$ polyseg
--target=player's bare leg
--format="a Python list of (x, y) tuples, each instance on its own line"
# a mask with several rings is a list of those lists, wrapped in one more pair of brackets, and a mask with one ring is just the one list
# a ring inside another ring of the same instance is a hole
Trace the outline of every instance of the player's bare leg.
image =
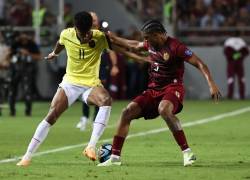
[(110, 115), (111, 109), (112, 99), (106, 89), (100, 86), (96, 87), (94, 87), (87, 99), (88, 103), (89, 104), (93, 104), (98, 106), (99, 108), (99, 110), (96, 116), (95, 120), (93, 124), (93, 129), (91, 137), (89, 142), (88, 145), (83, 152), (83, 155), (94, 161), (97, 159), (95, 150), (96, 148), (96, 144), (103, 133), (108, 123)]
[(180, 121), (173, 113), (174, 106), (172, 102), (167, 100), (162, 100), (159, 105), (158, 109), (159, 113), (165, 121), (173, 134), (174, 137), (176, 141), (180, 147), (183, 153), (184, 159), (184, 166), (187, 166), (192, 164), (196, 159), (188, 145), (184, 132), (181, 125)]
[(47, 115), (44, 119), (45, 120), (41, 121), (36, 130), (34, 135), (33, 136), (25, 154), (20, 162), (17, 163), (17, 166), (27, 166), (30, 164), (32, 156), (35, 153), (39, 146), (45, 139), (49, 131), (51, 126), (55, 123), (60, 115), (67, 109), (68, 105), (68, 100), (66, 95), (63, 89), (59, 87), (53, 99), (51, 104), (50, 109)]
[(106, 166), (117, 165), (121, 165), (121, 159), (120, 161), (121, 152), (125, 139), (126, 138), (128, 134), (131, 121), (137, 118), (141, 115), (141, 111), (142, 111), (140, 107), (137, 103), (133, 102), (131, 102), (122, 112), (118, 126), (116, 134), (113, 139), (112, 152), (111, 158), (108, 160), (102, 163), (98, 164), (98, 166)]

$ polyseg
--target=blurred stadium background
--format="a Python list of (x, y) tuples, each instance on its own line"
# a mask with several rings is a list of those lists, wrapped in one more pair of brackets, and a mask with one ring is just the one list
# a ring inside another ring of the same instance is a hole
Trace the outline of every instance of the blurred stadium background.
[[(208, 66), (225, 99), (227, 92), (226, 58), (223, 51), (225, 39), (232, 36), (238, 31), (249, 46), (250, 40), (250, 0), (52, 0), (0, 0), (0, 63), (5, 64), (0, 66), (1, 105), (4, 109), (0, 121), (0, 160), (11, 159), (21, 155), (25, 150), (27, 144), (38, 123), (48, 111), (49, 101), (53, 96), (62, 77), (66, 63), (66, 54), (62, 53), (55, 61), (49, 62), (42, 59), (35, 62), (36, 68), (32, 75), (34, 79), (33, 96), (35, 102), (31, 118), (24, 117), (22, 112), (24, 108), (22, 103), (17, 104), (17, 115), (16, 119), (8, 116), (9, 111), (7, 106), (9, 67), (3, 57), (19, 33), (24, 32), (28, 33), (38, 45), (43, 58), (51, 51), (62, 29), (71, 26), (74, 13), (83, 10), (96, 12), (101, 20), (109, 22), (109, 28), (125, 38), (141, 39), (139, 30), (142, 23), (151, 18), (158, 19), (164, 23), (169, 35), (177, 37), (191, 48)], [(190, 171), (180, 172), (178, 168), (181, 164), (176, 163), (179, 156), (174, 143), (164, 144), (168, 148), (167, 153), (171, 163), (164, 174), (172, 179), (250, 179), (249, 168), (249, 134), (247, 133), (249, 125), (249, 109), (246, 114), (242, 114), (233, 121), (235, 115), (223, 123), (187, 131), (196, 152), (202, 156), (206, 150), (216, 146), (216, 151), (212, 150), (204, 156), (200, 165)], [(97, 170), (97, 176), (91, 164), (83, 163), (79, 157), (79, 148), (60, 155), (49, 155), (45, 158), (39, 157), (33, 169), (22, 172), (18, 169), (13, 170), (13, 164), (0, 164), (0, 179), (44, 178), (43, 174), (40, 169), (45, 166), (49, 167), (45, 174), (46, 178), (57, 179), (63, 178), (67, 179), (84, 177), (89, 178), (115, 179), (119, 176), (125, 179), (140, 179), (134, 167), (141, 167), (138, 171), (145, 173), (146, 177), (157, 176), (165, 170), (162, 166), (168, 166), (167, 159), (165, 163), (159, 161), (165, 154), (159, 145), (154, 143), (163, 139), (163, 135), (159, 136), (147, 137), (148, 143), (144, 142), (139, 149), (134, 148), (142, 141), (135, 140), (125, 147), (126, 155), (132, 167), (126, 166), (121, 171), (121, 176), (112, 168), (110, 172), (103, 170)], [(215, 107), (211, 102), (203, 101), (209, 99), (209, 91), (205, 80), (197, 70), (186, 64), (185, 79), (187, 107), (181, 115), (182, 119), (189, 121), (210, 117), (244, 108), (249, 106), (250, 90), (250, 55), (244, 61), (246, 89), (246, 101), (224, 101)], [(115, 131), (115, 123), (122, 108), (126, 105), (127, 101), (139, 93), (145, 88), (147, 81), (146, 73), (147, 67), (133, 62), (118, 54), (119, 60), (120, 74), (116, 77), (110, 77), (108, 89), (115, 100), (115, 107), (111, 117), (112, 127), (105, 132), (104, 139), (110, 139)], [(74, 126), (81, 116), (81, 103), (76, 103), (69, 112), (62, 116), (62, 121), (43, 145), (41, 151), (57, 148), (67, 145), (78, 144), (82, 141), (82, 133), (75, 129)], [(164, 127), (163, 123), (159, 121), (155, 124), (151, 122), (146, 126), (143, 121), (132, 129), (133, 133)], [(70, 168), (72, 173), (61, 172), (60, 165), (67, 159), (69, 163), (63, 168)], [(23, 89), (19, 86), (18, 100), (23, 101)], [(83, 175), (76, 172), (82, 170), (77, 165), (83, 166), (88, 173)], [(234, 92), (234, 98), (239, 100), (238, 85)], [(144, 160), (160, 169), (155, 169), (145, 165)], [(90, 130), (84, 134), (84, 142), (88, 140)], [(211, 178), (207, 175), (211, 170), (215, 173)], [(70, 153), (75, 156), (73, 160), (68, 157)], [(216, 137), (209, 136), (211, 131)], [(230, 133), (233, 137), (223, 136)], [(139, 158), (139, 162), (135, 162), (134, 158)], [(162, 177), (149, 179), (166, 179)], [(233, 149), (228, 143), (232, 142)], [(147, 158), (142, 155), (148, 153)], [(149, 148), (150, 153), (144, 149)], [(156, 148), (158, 155), (154, 154)], [(208, 142), (203, 142), (203, 137)], [(216, 144), (217, 138), (221, 139)], [(129, 154), (130, 150), (135, 154)], [(225, 146), (221, 145), (226, 142)], [(234, 152), (238, 152), (235, 156)], [(218, 160), (210, 160), (214, 158)]]
[[(11, 1), (1, 0), (0, 5), (0, 32), (2, 37), (1, 44), (10, 43), (15, 33), (25, 31), (33, 35), (41, 50), (42, 56), (46, 56), (50, 52), (59, 36), (60, 31), (67, 26), (71, 25), (72, 15), (76, 12), (81, 10), (94, 11), (99, 15), (100, 19), (108, 22), (111, 30), (116, 32), (125, 37), (140, 39), (140, 34), (137, 32), (143, 22), (150, 18), (159, 19), (164, 23), (169, 34), (175, 36), (185, 43), (207, 63), (224, 96), (227, 94), (226, 61), (223, 51), (223, 45), (226, 38), (233, 36), (235, 31), (241, 31), (246, 42), (250, 43), (250, 21), (249, 13), (250, 5), (249, 0), (180, 0), (176, 1), (168, 0), (156, 0), (152, 1), (148, 0), (107, 0), (103, 1), (95, 0), (88, 1), (76, 0), (72, 1), (62, 0), (47, 1), (33, 0), (28, 1), (21, 0)], [(37, 94), (41, 99), (50, 99), (53, 95), (56, 89), (66, 62), (65, 54), (62, 54), (55, 62), (47, 62), (43, 60), (37, 62), (36, 80)], [(113, 84), (121, 87), (110, 89), (120, 91), (115, 93), (118, 99), (131, 98), (137, 93), (144, 89), (146, 83), (145, 72), (146, 68), (130, 61), (126, 61), (124, 57), (121, 57), (121, 66), (124, 71), (119, 74), (122, 85)], [(203, 99), (209, 97), (206, 83), (197, 71), (187, 66), (185, 77), (185, 83), (187, 91), (186, 98), (192, 98)], [(250, 98), (250, 71), (250, 56), (248, 56), (244, 62), (246, 77), (246, 97)], [(238, 97), (237, 88), (234, 95)], [(131, 92), (132, 88), (136, 92)]]

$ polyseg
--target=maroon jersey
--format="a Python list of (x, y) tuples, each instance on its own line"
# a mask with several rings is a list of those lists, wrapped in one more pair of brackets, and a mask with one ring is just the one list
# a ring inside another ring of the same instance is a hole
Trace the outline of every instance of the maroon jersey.
[(172, 83), (182, 83), (183, 81), (184, 67), (184, 61), (188, 61), (189, 59), (192, 55), (192, 51), (187, 48), (184, 44), (180, 42), (176, 39), (171, 37), (168, 37), (164, 47), (157, 51), (151, 46), (146, 43), (144, 43), (145, 47), (148, 51), (150, 53), (150, 57), (152, 61), (151, 65), (149, 69), (149, 79), (148, 88), (153, 89), (159, 90)]

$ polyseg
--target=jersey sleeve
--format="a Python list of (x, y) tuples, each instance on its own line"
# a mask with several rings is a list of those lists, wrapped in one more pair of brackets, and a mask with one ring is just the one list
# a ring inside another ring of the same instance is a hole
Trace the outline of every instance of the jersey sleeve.
[(184, 61), (187, 61), (192, 57), (193, 53), (190, 49), (186, 47), (187, 46), (182, 43), (179, 43), (177, 46), (176, 52), (176, 56)]
[(66, 45), (64, 44), (65, 42), (65, 36), (66, 30), (63, 30), (60, 35), (59, 42), (60, 45)]

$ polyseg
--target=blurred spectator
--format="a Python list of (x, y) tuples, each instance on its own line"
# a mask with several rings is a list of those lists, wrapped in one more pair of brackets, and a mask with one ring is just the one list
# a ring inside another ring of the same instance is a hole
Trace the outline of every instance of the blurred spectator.
[(34, 90), (34, 86), (36, 78), (36, 61), (41, 59), (41, 55), (37, 45), (35, 43), (31, 37), (24, 33), (21, 33), (21, 34), (17, 36), (11, 47), (11, 53), (10, 76), (9, 95), (10, 115), (15, 117), (16, 113), (15, 105), (16, 103), (16, 99), (18, 92), (18, 85), (21, 84), (23, 89), (25, 103), (26, 107), (25, 111), (25, 115), (29, 116), (31, 115), (32, 107), (32, 98)]
[[(110, 62), (111, 64), (111, 58), (117, 59), (116, 60), (117, 66), (119, 70), (118, 73), (116, 71), (115, 73), (111, 71), (110, 74), (111, 75), (110, 78), (109, 88), (111, 97), (115, 99), (126, 99), (126, 92), (127, 88), (126, 83), (126, 64), (125, 66), (126, 61), (125, 56), (119, 53), (112, 51), (112, 56), (109, 55), (107, 58)], [(122, 37), (123, 35), (123, 31), (121, 30), (117, 30), (116, 33), (119, 37)]]
[(125, 56), (119, 53), (115, 52), (114, 52), (116, 56), (117, 60), (117, 64), (119, 71), (116, 75), (111, 75), (110, 78), (110, 83), (109, 88), (111, 97), (115, 99), (126, 99), (126, 92), (127, 88), (126, 83), (126, 75)]
[(72, 8), (72, 4), (68, 3), (67, 2), (64, 6), (64, 20), (65, 26), (66, 28), (71, 27), (73, 27), (73, 19)]
[(3, 25), (5, 20), (5, 0), (1, 0), (0, 3), (0, 25)]
[(217, 28), (223, 24), (225, 20), (224, 16), (219, 13), (215, 12), (212, 6), (209, 6), (206, 13), (201, 19), (201, 27), (203, 28), (208, 27)]
[(249, 14), (250, 12), (250, 0), (247, 0), (246, 7), (248, 11)]
[(27, 26), (31, 25), (32, 21), (32, 10), (30, 4), (26, 2), (23, 0), (15, 0), (9, 11), (9, 18), (11, 25), (16, 26)]
[(234, 87), (235, 77), (236, 75), (238, 79), (239, 89), (240, 99), (244, 99), (245, 97), (245, 85), (244, 66), (243, 62), (245, 58), (249, 53), (249, 51), (246, 43), (241, 37), (237, 35), (238, 36), (228, 38), (225, 42), (224, 47), (224, 53), (226, 57), (227, 61), (227, 73), (228, 93), (227, 97), (232, 100), (234, 92)]
[(9, 52), (10, 54), (9, 48), (4, 42), (4, 38), (1, 32), (0, 33), (0, 55), (1, 53), (0, 60), (0, 117), (2, 114), (2, 107), (4, 100), (6, 96), (7, 84), (7, 75), (9, 64)]
[[(185, 0), (187, 1), (181, 0), (177, 0), (177, 13), (178, 19), (186, 18), (187, 19), (185, 16), (189, 17), (193, 15), (199, 20), (199, 23), (201, 27), (206, 27), (211, 25), (213, 27), (219, 27), (225, 24), (223, 24), (224, 21), (227, 27), (230, 24), (234, 21), (232, 17), (239, 17), (240, 19), (241, 24), (244, 24), (241, 22), (243, 22), (249, 26), (250, 24), (249, 18), (250, 8), (250, 0), (245, 1), (243, 0)], [(195, 18), (188, 18), (189, 20), (193, 20)], [(190, 24), (189, 22), (186, 24)], [(206, 12), (205, 14), (203, 13)]]
[(234, 27), (236, 24), (236, 18), (234, 16), (230, 16), (232, 17), (229, 17), (225, 20), (224, 25), (224, 27)]
[[(142, 21), (145, 21), (152, 17), (161, 21), (163, 20), (164, 4), (165, 0), (121, 0), (122, 2), (125, 6), (127, 10), (133, 13), (139, 17)], [(170, 2), (169, 5), (167, 2), (166, 11), (166, 17), (169, 17), (169, 12), (171, 9), (171, 1), (173, 0), (166, 0)]]
[(138, 5), (139, 7), (138, 2), (139, 4), (138, 0), (123, 0), (123, 4), (124, 3), (126, 8), (130, 11), (132, 12), (136, 12), (138, 9)]
[(32, 23), (33, 27), (44, 26), (51, 26), (55, 24), (56, 20), (54, 16), (48, 9), (44, 1), (42, 0), (40, 0), (40, 8), (38, 12), (37, 13), (36, 9), (33, 9), (32, 14)]
[[(139, 94), (139, 77), (141, 73), (140, 71), (139, 64), (136, 62), (132, 60), (128, 59), (126, 65), (126, 77), (127, 83), (126, 81), (127, 87), (127, 98), (131, 99), (135, 97), (135, 96)], [(135, 27), (131, 27), (131, 35), (130, 39), (141, 40), (141, 35), (140, 31), (138, 31)]]
[(153, 18), (158, 20), (161, 21), (162, 21), (163, 15), (163, 1), (161, 0), (142, 0), (143, 4), (142, 2), (142, 7), (141, 16), (143, 21), (147, 21), (149, 19), (153, 17)]
[[(33, 9), (32, 14), (32, 21), (33, 27), (40, 27), (38, 26), (45, 27), (40, 29), (40, 36), (41, 40), (40, 44), (44, 46), (48, 45), (54, 40), (54, 36), (51, 35), (54, 33), (52, 28), (55, 24), (56, 26), (56, 20), (55, 16), (51, 13), (44, 1), (45, 0), (40, 0), (40, 8), (37, 12), (36, 9)], [(48, 28), (49, 27), (51, 28)]]
[(173, 4), (172, 0), (165, 0), (164, 7), (164, 18), (166, 18), (170, 24), (171, 22), (172, 24), (172, 18)]
[(240, 7), (239, 14), (237, 20), (238, 24), (242, 25), (240, 26), (245, 26), (250, 25), (250, 14), (247, 9), (248, 8), (243, 7), (241, 9)]

